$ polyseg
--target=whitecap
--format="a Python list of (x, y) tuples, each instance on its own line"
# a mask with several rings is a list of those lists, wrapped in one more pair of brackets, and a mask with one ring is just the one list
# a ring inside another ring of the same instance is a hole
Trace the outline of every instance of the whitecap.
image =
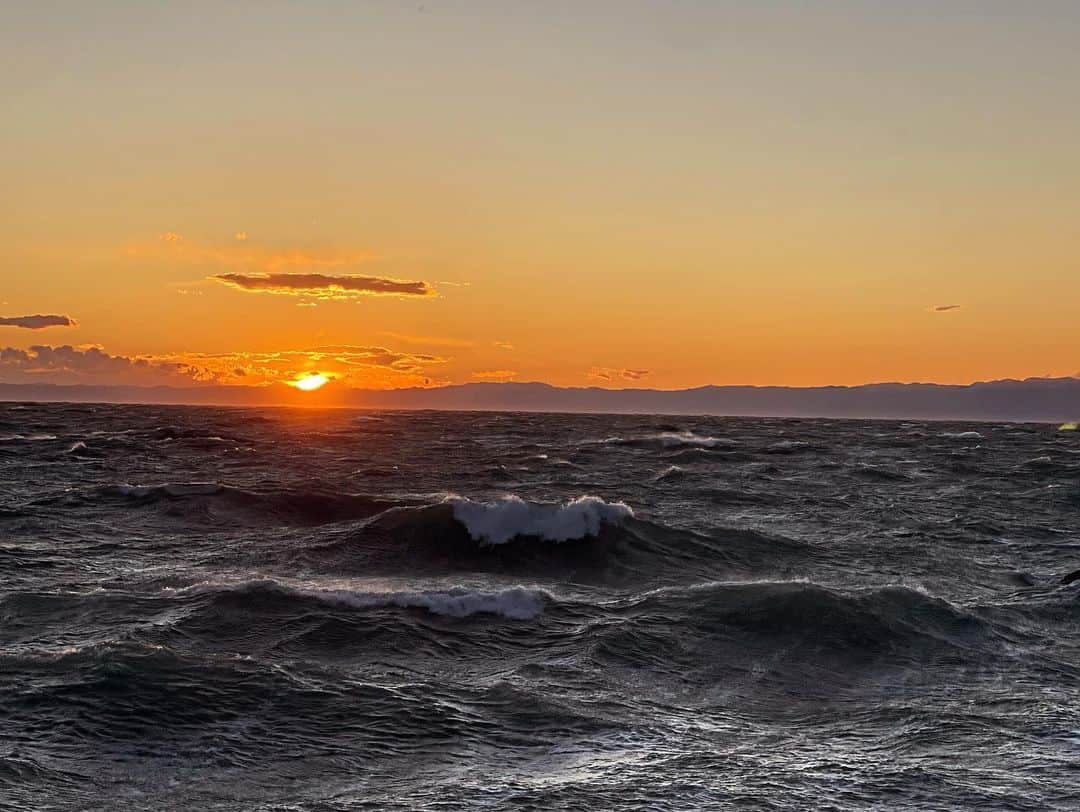
[(392, 592), (383, 594), (373, 593), (356, 593), (345, 591), (318, 591), (300, 590), (304, 594), (329, 602), (360, 608), (391, 606), (402, 608), (421, 608), (438, 615), (461, 618), (477, 614), (492, 614), (515, 620), (530, 620), (542, 615), (548, 596), (543, 590), (515, 586), (510, 588), (494, 591), (472, 590), (460, 586), (441, 591)]
[(532, 536), (551, 541), (564, 541), (598, 535), (602, 524), (616, 524), (634, 515), (632, 509), (623, 502), (609, 503), (596, 496), (582, 496), (563, 505), (527, 502), (514, 494), (493, 502), (479, 502), (453, 495), (444, 501), (452, 505), (455, 519), (465, 525), (472, 539), (489, 544), (501, 544), (519, 536)]
[(690, 431), (682, 431), (678, 432), (662, 432), (654, 437), (664, 447), (679, 447), (688, 446), (692, 447), (715, 448), (719, 447), (730, 448), (739, 445), (736, 441), (730, 439), (705, 435), (700, 435)]
[(228, 592), (234, 594), (254, 595), (259, 591), (268, 591), (286, 596), (309, 598), (331, 605), (362, 609), (390, 608), (423, 609), (434, 614), (456, 618), (463, 618), (478, 614), (492, 614), (515, 620), (533, 620), (541, 615), (552, 596), (544, 590), (519, 585), (497, 590), (472, 589), (462, 586), (430, 590), (412, 590), (368, 591), (343, 588), (314, 588), (306, 584), (265, 579), (234, 582), (207, 581), (177, 590), (178, 594)]

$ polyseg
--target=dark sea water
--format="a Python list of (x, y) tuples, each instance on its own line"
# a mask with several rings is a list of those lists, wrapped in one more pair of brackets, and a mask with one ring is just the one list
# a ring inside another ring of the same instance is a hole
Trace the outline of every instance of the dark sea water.
[(1080, 567), (1080, 435), (1053, 426), (699, 418), (420, 413), (0, 404), (0, 807), (6, 809), (557, 810), (1080, 808), (1080, 582), (1062, 586), (1061, 577)]

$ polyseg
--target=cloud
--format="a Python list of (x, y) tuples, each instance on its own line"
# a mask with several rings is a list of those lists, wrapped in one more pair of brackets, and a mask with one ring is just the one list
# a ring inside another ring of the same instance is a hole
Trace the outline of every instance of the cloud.
[(67, 315), (43, 315), (39, 314), (13, 317), (0, 317), (0, 326), (12, 326), (29, 329), (41, 329), (54, 326), (76, 326), (76, 322)]
[(472, 377), (479, 380), (492, 381), (503, 381), (511, 379), (517, 375), (516, 370), (485, 370), (472, 372)]
[(619, 379), (630, 380), (634, 381), (640, 380), (650, 374), (650, 370), (624, 368), (592, 367), (587, 374), (587, 377), (604, 381), (611, 381)]
[(513, 351), (516, 347), (512, 344), (507, 342), (501, 341), (493, 341), (491, 345), (495, 348), (508, 351)]
[(333, 346), (273, 352), (181, 353), (127, 356), (110, 354), (100, 347), (81, 347), (36, 345), (25, 350), (9, 347), (0, 350), (0, 380), (15, 382), (77, 383), (186, 386), (208, 384), (231, 384), (262, 385), (293, 380), (306, 372), (322, 372), (349, 386), (372, 388), (430, 385), (433, 381), (428, 368), (446, 363), (448, 359), (435, 355), (401, 352), (379, 346)]
[(940, 313), (953, 311), (961, 309), (962, 306), (958, 304), (949, 304), (947, 305), (935, 305), (930, 308), (930, 312)]
[(405, 280), (383, 276), (354, 274), (357, 267), (376, 258), (370, 251), (322, 247), (286, 248), (253, 242), (246, 231), (236, 231), (230, 241), (214, 243), (185, 238), (173, 232), (162, 233), (154, 241), (138, 240), (126, 244), (123, 249), (129, 257), (212, 268), (210, 276), (202, 275), (201, 280), (179, 283), (185, 288), (206, 284), (221, 283), (246, 292), (296, 296), (327, 300), (346, 300), (369, 295), (414, 298), (437, 296), (435, 285), (429, 281)]
[(344, 299), (362, 295), (416, 296), (424, 297), (436, 295), (434, 289), (425, 281), (409, 281), (370, 276), (338, 275), (333, 276), (320, 273), (283, 273), (253, 274), (227, 273), (210, 277), (216, 281), (249, 292), (302, 296), (324, 299)]
[(405, 372), (419, 372), (424, 366), (446, 363), (449, 359), (444, 357), (428, 354), (401, 352), (378, 346), (364, 346), (343, 345), (314, 348), (300, 352), (313, 360), (330, 359), (346, 366), (382, 366)]
[(114, 356), (95, 346), (86, 347), (35, 345), (25, 350), (8, 347), (0, 349), (0, 371), (8, 378), (14, 376), (22, 381), (33, 380), (68, 383), (105, 382), (153, 384), (157, 383), (180, 382), (189, 377), (187, 370), (180, 364), (155, 361), (145, 357)]

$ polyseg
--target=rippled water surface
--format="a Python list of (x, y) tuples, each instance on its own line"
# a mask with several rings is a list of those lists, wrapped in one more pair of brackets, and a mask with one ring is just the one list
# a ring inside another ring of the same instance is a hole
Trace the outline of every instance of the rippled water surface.
[(1062, 577), (1080, 568), (1080, 435), (1051, 426), (497, 414), (398, 413), (0, 404), (0, 807), (24, 809), (648, 809), (761, 808), (1074, 809), (1080, 807), (1080, 582), (1062, 585)]

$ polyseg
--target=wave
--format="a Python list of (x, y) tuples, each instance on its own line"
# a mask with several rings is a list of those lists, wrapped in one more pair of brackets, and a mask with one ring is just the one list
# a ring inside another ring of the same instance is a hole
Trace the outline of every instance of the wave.
[(686, 473), (686, 469), (678, 465), (673, 464), (665, 468), (656, 475), (655, 480), (657, 482), (683, 478)]
[(900, 471), (879, 466), (864, 463), (854, 466), (850, 471), (855, 475), (872, 481), (891, 482), (908, 482), (913, 481), (912, 477)]
[(788, 440), (783, 440), (770, 444), (762, 449), (763, 453), (778, 455), (793, 454), (817, 449), (812, 444), (804, 441)]
[(507, 576), (563, 580), (577, 583), (644, 584), (720, 578), (749, 573), (785, 575), (805, 567), (816, 554), (813, 548), (800, 542), (743, 529), (718, 528), (705, 532), (676, 528), (638, 518), (622, 502), (609, 503), (592, 496), (561, 505), (528, 503), (516, 497), (489, 504), (452, 497), (433, 505), (392, 508), (327, 541), (287, 550), (289, 566), (325, 574), (441, 575), (449, 573), (496, 573)]
[(399, 504), (394, 502), (361, 494), (342, 494), (303, 490), (251, 491), (213, 482), (197, 483), (168, 483), (153, 485), (118, 484), (98, 487), (94, 493), (98, 498), (123, 499), (136, 506), (163, 505), (174, 507), (178, 504), (207, 509), (212, 517), (229, 518), (229, 513), (237, 513), (247, 521), (308, 525), (317, 525), (366, 519)]
[[(298, 740), (314, 746), (348, 737), (359, 753), (391, 755), (409, 748), (430, 748), (433, 740), (451, 741), (461, 733), (463, 714), (448, 699), (469, 700), (470, 694), (456, 696), (437, 683), (413, 681), (393, 686), (331, 674), (315, 669), (273, 667), (256, 658), (120, 640), (75, 649), (61, 657), (19, 659), (20, 689), (5, 706), (5, 722), (27, 728), (45, 725), (55, 730), (49, 741), (59, 747), (85, 748), (96, 754), (114, 747), (129, 750), (135, 738), (143, 755), (173, 756), (178, 746), (203, 749), (207, 733), (231, 740), (227, 766), (248, 768), (252, 762), (243, 754), (278, 759), (294, 757)], [(250, 719), (276, 733), (268, 736), (237, 722)], [(0, 654), (0, 662), (7, 668), (11, 659)]]
[(961, 431), (957, 432), (942, 432), (939, 436), (943, 438), (952, 439), (983, 439), (983, 435), (977, 431)]
[(677, 432), (663, 432), (653, 437), (661, 445), (668, 448), (681, 447), (726, 448), (733, 448), (739, 445), (737, 441), (727, 438), (696, 434), (690, 431), (679, 431)]
[(739, 446), (738, 442), (729, 438), (711, 436), (698, 434), (688, 430), (667, 430), (659, 432), (635, 437), (623, 437), (615, 436), (592, 442), (607, 445), (638, 447), (656, 447), (664, 449), (696, 448), (707, 449), (733, 449)]
[(845, 668), (885, 661), (907, 665), (956, 664), (962, 661), (979, 662), (1000, 653), (1002, 639), (988, 621), (943, 599), (901, 585), (859, 589), (839, 589), (805, 581), (770, 581), (741, 583), (719, 582), (656, 589), (617, 608), (625, 621), (603, 637), (601, 655), (633, 663), (646, 650), (669, 668), (681, 664), (704, 668), (702, 644), (716, 646), (711, 655), (730, 657), (729, 664), (754, 658), (759, 651), (776, 652), (776, 656), (812, 663), (815, 668), (827, 667), (837, 675)]
[(181, 594), (211, 593), (215, 596), (225, 595), (234, 600), (283, 602), (308, 599), (323, 604), (361, 610), (385, 608), (422, 609), (437, 615), (455, 618), (464, 618), (479, 614), (497, 615), (511, 620), (533, 620), (541, 615), (552, 596), (543, 590), (517, 586), (496, 590), (478, 590), (461, 587), (453, 587), (439, 590), (393, 591), (384, 592), (341, 589), (322, 589), (291, 585), (272, 580), (260, 580), (228, 584), (209, 582), (178, 590)]
[(550, 541), (560, 542), (597, 535), (604, 524), (616, 524), (634, 516), (632, 509), (623, 502), (609, 503), (596, 496), (581, 496), (563, 505), (530, 503), (515, 495), (508, 495), (496, 502), (478, 502), (459, 496), (448, 497), (445, 501), (453, 507), (454, 518), (464, 525), (472, 539), (487, 544), (503, 544), (516, 537), (534, 537)]
[(152, 439), (161, 442), (186, 442), (196, 444), (204, 443), (209, 444), (236, 443), (246, 443), (243, 438), (232, 436), (226, 436), (210, 433), (206, 430), (197, 428), (186, 428), (174, 426), (159, 426), (151, 432)]

